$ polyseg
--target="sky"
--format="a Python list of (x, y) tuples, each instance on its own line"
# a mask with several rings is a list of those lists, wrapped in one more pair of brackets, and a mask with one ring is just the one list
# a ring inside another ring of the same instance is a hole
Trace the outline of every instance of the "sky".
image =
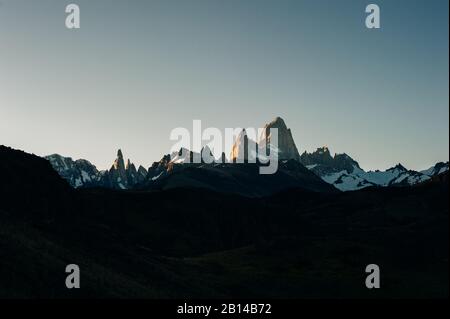
[[(101, 0), (73, 0), (81, 9), (81, 29), (71, 31), (65, 27), (67, 0), (0, 0), (0, 143), (41, 156), (56, 153), (74, 158), (87, 158), (100, 169), (109, 168), (119, 147), (134, 163), (148, 166), (168, 153), (174, 142), (169, 139), (172, 128), (183, 127), (192, 130), (193, 120), (201, 120), (203, 128), (260, 127), (280, 115), (291, 129), (299, 151), (312, 151), (326, 144), (333, 153), (348, 153), (365, 169), (385, 169), (400, 163), (411, 169), (422, 170), (449, 158), (449, 35), (448, 0), (343, 0), (339, 1), (317, 0), (133, 0), (123, 1)], [(371, 3), (377, 4), (381, 11), (381, 29), (367, 29), (365, 7)]]

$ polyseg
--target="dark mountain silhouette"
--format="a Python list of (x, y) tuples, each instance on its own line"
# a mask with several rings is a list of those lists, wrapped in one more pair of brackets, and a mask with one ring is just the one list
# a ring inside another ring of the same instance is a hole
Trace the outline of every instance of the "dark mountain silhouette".
[(65, 208), (65, 204), (70, 203), (70, 196), (73, 190), (65, 180), (60, 177), (47, 160), (34, 155), (29, 154), (0, 145), (0, 171), (2, 176), (0, 180), (0, 187), (1, 205), (3, 209), (14, 212), (23, 213), (29, 212), (29, 216), (46, 216), (50, 214), (61, 213)]
[(142, 189), (164, 190), (176, 188), (201, 188), (226, 193), (233, 193), (251, 197), (256, 196), (267, 196), (285, 190), (293, 188), (299, 188), (312, 191), (330, 193), (339, 192), (333, 186), (328, 184), (311, 172), (298, 162), (294, 160), (280, 162), (277, 172), (274, 174), (264, 175), (259, 173), (259, 164), (244, 163), (240, 164), (195, 164), (173, 165), (169, 162), (164, 163), (164, 158), (153, 169), (149, 169), (149, 173), (152, 177), (145, 183), (138, 187)]
[[(186, 298), (234, 297), (319, 298), (441, 297), (448, 298), (448, 177), (412, 187), (367, 188), (360, 191), (337, 193), (312, 192), (303, 188), (286, 190), (266, 197), (246, 197), (198, 188), (178, 188), (162, 191), (119, 191), (99, 188), (73, 189), (54, 172), (47, 160), (12, 149), (0, 147), (0, 167), (2, 174), (0, 181), (0, 297), (51, 298), (59, 297)], [(377, 263), (382, 271), (382, 290), (365, 289), (365, 266), (371, 263)], [(82, 270), (82, 289), (70, 290), (65, 288), (65, 265), (77, 263)]]

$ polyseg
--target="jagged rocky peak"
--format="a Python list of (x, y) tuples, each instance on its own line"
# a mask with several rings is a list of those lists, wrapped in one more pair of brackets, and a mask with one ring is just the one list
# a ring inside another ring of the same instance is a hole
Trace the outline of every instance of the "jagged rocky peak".
[[(300, 157), (299, 153), (293, 138), (291, 130), (287, 127), (285, 121), (280, 117), (276, 117), (272, 122), (265, 124), (257, 142), (252, 140), (248, 135), (245, 129), (242, 130), (236, 139), (231, 151), (230, 158), (230, 162), (245, 161), (243, 162), (254, 161), (260, 154), (263, 156), (269, 152), (277, 152), (279, 160), (289, 160), (291, 159), (299, 161)], [(274, 131), (273, 129), (277, 129), (277, 141), (276, 145), (273, 137)]]
[(355, 169), (360, 169), (359, 164), (348, 155), (345, 153), (332, 155), (328, 147), (326, 146), (317, 148), (317, 150), (311, 153), (305, 152), (301, 154), (300, 160), (302, 164), (312, 169), (317, 174), (320, 176), (334, 172), (345, 171), (348, 173), (352, 173)]
[(171, 159), (176, 156), (177, 156), (178, 152), (174, 152), (171, 156), (171, 154), (164, 155), (161, 159), (161, 160), (157, 162), (153, 162), (152, 166), (149, 169), (149, 171), (154, 169), (158, 167), (163, 167), (167, 166), (168, 163), (170, 163)]
[[(181, 147), (179, 151), (165, 156), (163, 158), (160, 162), (166, 165), (170, 162), (172, 164), (196, 163), (198, 163), (201, 161), (201, 154), (196, 152), (191, 151), (187, 148)], [(168, 161), (169, 162), (165, 163), (167, 159)]]
[(238, 160), (239, 156), (243, 156), (244, 152), (246, 151), (245, 146), (245, 142), (247, 138), (245, 129), (243, 129), (239, 134), (236, 139), (232, 147), (231, 153), (230, 154), (230, 158), (232, 162)]
[(138, 167), (138, 173), (139, 175), (146, 176), (147, 174), (147, 169), (145, 168), (141, 165)]
[(314, 153), (318, 154), (319, 155), (327, 156), (329, 155), (331, 156), (330, 150), (329, 150), (328, 146), (324, 146), (317, 148), (317, 149)]
[(267, 127), (271, 127), (281, 129), (288, 129), (286, 125), (284, 120), (281, 117), (277, 116), (276, 118), (264, 126)]
[(125, 165), (123, 154), (120, 148), (117, 152), (117, 157), (108, 173), (107, 180), (106, 184), (109, 184), (109, 187), (117, 189), (127, 189), (135, 185), (143, 180), (147, 174), (147, 172), (144, 168), (140, 168), (140, 174), (134, 165), (129, 158)]
[(226, 153), (222, 152), (221, 157), (221, 163), (227, 163), (227, 159), (225, 154)]
[(247, 162), (250, 160), (256, 160), (257, 152), (257, 148), (258, 146), (256, 142), (248, 138), (246, 130), (242, 129), (235, 141), (232, 147), (230, 158), (230, 162)]
[(435, 176), (447, 172), (449, 169), (449, 162), (438, 162), (433, 166), (425, 170), (423, 170), (420, 172), (430, 177)]
[(124, 163), (122, 151), (119, 149), (117, 153), (117, 157), (113, 163), (112, 167), (109, 171), (109, 178), (111, 185), (112, 188), (122, 189), (126, 189), (128, 186), (128, 178)]
[(306, 152), (302, 154), (302, 160), (306, 167), (322, 178), (325, 181), (333, 185), (343, 191), (354, 190), (372, 186), (382, 187), (393, 186), (406, 186), (421, 183), (431, 178), (427, 174), (406, 169), (403, 165), (399, 164), (384, 171), (379, 170), (366, 172), (360, 167), (358, 163), (345, 153), (341, 154), (335, 154), (333, 158), (325, 148), (319, 148), (318, 150), (310, 154)]
[(113, 168), (116, 170), (120, 170), (125, 169), (125, 166), (123, 156), (121, 149), (119, 149), (117, 153), (117, 155), (116, 159), (113, 164)]
[(387, 170), (390, 171), (397, 170), (407, 172), (405, 171), (409, 171), (400, 163), (397, 164), (397, 165)]
[(129, 171), (134, 174), (137, 174), (137, 171), (135, 165), (132, 163), (131, 163), (130, 159), (128, 159), (126, 164), (125, 169), (127, 171)]
[(350, 156), (345, 153), (341, 153), (343, 154), (335, 154), (334, 158), (335, 166), (342, 168), (348, 171), (349, 172), (353, 171), (354, 166), (355, 167), (359, 169), (360, 169), (359, 163), (351, 158)]
[(117, 152), (117, 156), (109, 170), (102, 171), (98, 171), (96, 167), (88, 161), (83, 159), (75, 160), (75, 161), (68, 157), (63, 157), (57, 154), (44, 157), (50, 162), (54, 169), (74, 187), (102, 187), (118, 189), (124, 189), (131, 188), (135, 185), (145, 180), (148, 172), (144, 167), (140, 166), (137, 171), (136, 168), (129, 158), (125, 164), (122, 151), (119, 149)]
[(300, 157), (300, 161), (305, 165), (333, 165), (334, 161), (334, 158), (332, 157), (328, 147), (326, 146), (322, 146), (324, 147), (319, 147), (315, 152), (309, 153), (305, 151)]
[(272, 134), (271, 129), (278, 129), (278, 144), (277, 148), (278, 152), (278, 158), (281, 160), (288, 160), (293, 159), (299, 161), (300, 157), (299, 153), (293, 138), (291, 130), (286, 125), (284, 120), (280, 117), (276, 117), (273, 121), (265, 125), (260, 137), (258, 143), (262, 148), (268, 147), (272, 149), (275, 149), (272, 144)]

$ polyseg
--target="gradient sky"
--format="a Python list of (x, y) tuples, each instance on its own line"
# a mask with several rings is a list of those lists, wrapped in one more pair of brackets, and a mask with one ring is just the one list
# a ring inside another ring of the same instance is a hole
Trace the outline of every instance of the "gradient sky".
[[(290, 128), (300, 152), (327, 145), (332, 152), (345, 152), (357, 160), (363, 169), (386, 169), (400, 162), (408, 168), (420, 170), (449, 158), (449, 83), (448, 0), (416, 1), (348, 0), (344, 1), (292, 0), (163, 0), (159, 1), (47, 0), (0, 0), (0, 143), (40, 155), (56, 153), (75, 158), (87, 158), (101, 169), (109, 168), (119, 147), (137, 164), (148, 166), (168, 152), (173, 142), (169, 140), (170, 131), (176, 127), (192, 128), (192, 119), (201, 119), (204, 127), (260, 127), (277, 116), (283, 117)], [(81, 30), (72, 31), (65, 28), (65, 6), (71, 2), (77, 3), (81, 10)], [(374, 2), (381, 7), (381, 30), (365, 29), (365, 6)]]

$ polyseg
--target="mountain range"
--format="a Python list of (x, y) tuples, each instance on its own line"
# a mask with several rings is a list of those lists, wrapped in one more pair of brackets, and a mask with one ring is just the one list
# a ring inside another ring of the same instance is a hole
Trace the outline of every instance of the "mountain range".
[(304, 152), (299, 159), (305, 166), (326, 181), (342, 191), (347, 191), (356, 190), (372, 186), (379, 186), (383, 187), (390, 186), (406, 186), (418, 184), (430, 179), (432, 177), (448, 171), (449, 167), (449, 163), (438, 163), (426, 170), (420, 172), (406, 169), (403, 165), (399, 164), (384, 171), (377, 170), (375, 171), (366, 171), (362, 169), (356, 161), (346, 154), (336, 154), (332, 157), (327, 147), (322, 147), (311, 153)]
[[(304, 152), (300, 155), (290, 130), (280, 116), (265, 125), (258, 141), (251, 141), (244, 129), (238, 136), (232, 148), (229, 161), (222, 153), (220, 163), (192, 163), (193, 157), (201, 158), (202, 154), (215, 158), (207, 145), (198, 153), (183, 149), (172, 154), (164, 155), (160, 161), (154, 163), (147, 169), (142, 166), (137, 167), (128, 159), (125, 165), (122, 151), (118, 149), (117, 156), (109, 170), (99, 171), (90, 161), (83, 159), (76, 160), (56, 154), (46, 156), (55, 170), (75, 188), (86, 187), (96, 187), (116, 189), (167, 189), (181, 187), (197, 187), (252, 196), (266, 195), (289, 188), (301, 188), (317, 191), (352, 191), (369, 187), (406, 186), (419, 184), (449, 170), (449, 163), (440, 162), (423, 171), (410, 170), (399, 164), (384, 171), (366, 171), (361, 168), (358, 162), (345, 153), (332, 156), (328, 147), (322, 147), (311, 153)], [(260, 153), (267, 147), (278, 152), (279, 166), (277, 173), (272, 176), (259, 175), (256, 170), (257, 164), (248, 163), (248, 148), (256, 150), (252, 155), (259, 159)], [(271, 128), (278, 128), (278, 144), (276, 150), (271, 144)], [(241, 159), (243, 164), (235, 164)], [(187, 162), (187, 155), (192, 160)]]
[[(120, 191), (109, 188), (73, 187), (55, 171), (48, 160), (0, 145), (0, 257), (0, 298), (29, 298), (38, 299), (61, 298), (137, 298), (141, 299), (270, 298), (448, 298), (448, 172), (439, 174), (421, 184), (410, 187), (371, 187), (351, 192), (340, 192), (307, 169), (299, 161), (285, 159), (278, 175), (259, 176), (256, 164), (229, 164), (212, 165), (171, 163), (170, 156), (150, 169), (145, 182), (152, 183), (150, 176), (163, 174), (154, 181), (161, 188), (150, 191), (135, 189)], [(121, 160), (121, 151), (108, 173), (124, 187), (132, 183), (134, 169)], [(364, 283), (366, 266), (371, 263), (381, 265), (382, 289), (367, 289)], [(81, 289), (66, 289), (66, 265), (74, 263), (81, 267)], [(62, 166), (89, 173), (80, 161), (74, 166), (61, 162)], [(228, 192), (233, 188), (247, 195), (276, 192), (267, 196), (242, 196)], [(272, 187), (289, 182), (294, 189), (280, 191)], [(83, 181), (96, 181), (95, 172)], [(428, 174), (437, 173), (443, 168), (437, 167)]]

